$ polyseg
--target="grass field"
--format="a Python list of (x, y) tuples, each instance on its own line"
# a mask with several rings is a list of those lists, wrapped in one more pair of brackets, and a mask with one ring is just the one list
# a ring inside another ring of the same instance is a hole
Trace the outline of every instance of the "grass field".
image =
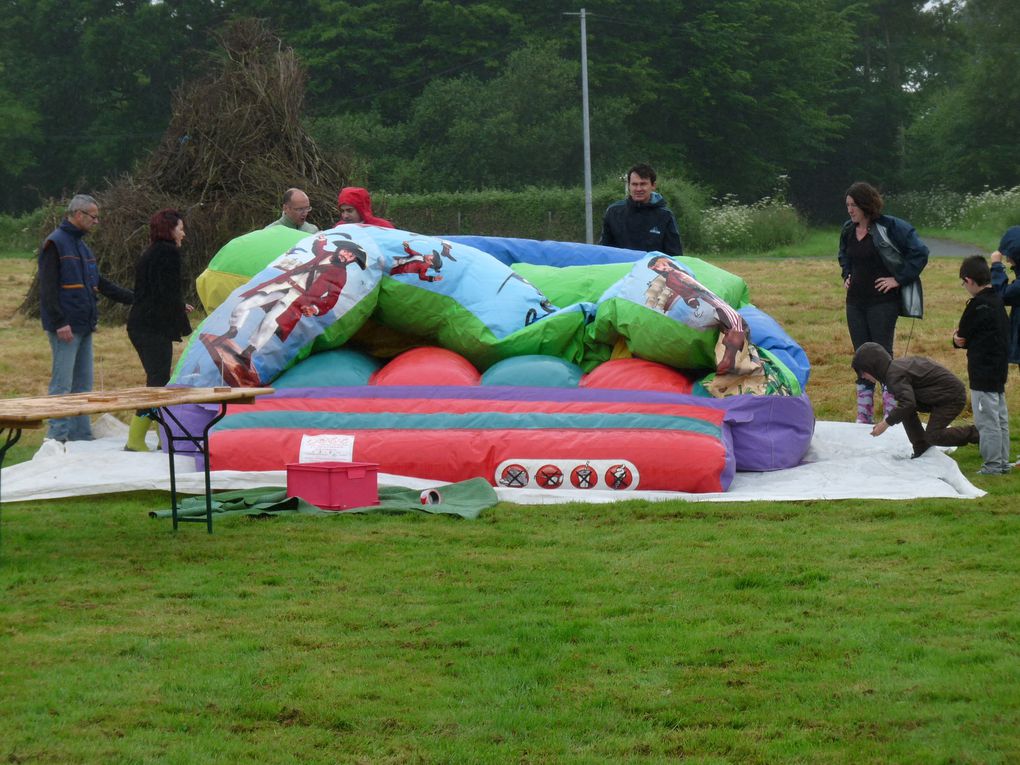
[[(0, 761), (16, 763), (582, 763), (625, 762), (758, 763), (1014, 763), (1020, 761), (1020, 514), (1015, 506), (1019, 475), (976, 477), (977, 450), (965, 447), (956, 454), (962, 470), (990, 494), (978, 500), (616, 504), (531, 507), (501, 504), (474, 522), (415, 516), (280, 517), (268, 520), (220, 518), (214, 535), (146, 517), (167, 500), (157, 492), (4, 506), (0, 577)], [(726, 258), (723, 266), (747, 279), (754, 302), (779, 320), (805, 347), (814, 366), (808, 390), (820, 419), (851, 420), (854, 400), (838, 270), (832, 258)], [(32, 273), (29, 260), (0, 259), (0, 372), (7, 395), (45, 392), (49, 356), (37, 323), (9, 317)], [(965, 359), (948, 341), (965, 300), (953, 260), (933, 259), (925, 272), (926, 319), (899, 325), (898, 351), (931, 355), (964, 375)], [(141, 384), (141, 370), (121, 328), (104, 328), (96, 339), (98, 376), (107, 387)], [(1020, 400), (1013, 368), (1009, 396), (1014, 433), (1020, 433)]]

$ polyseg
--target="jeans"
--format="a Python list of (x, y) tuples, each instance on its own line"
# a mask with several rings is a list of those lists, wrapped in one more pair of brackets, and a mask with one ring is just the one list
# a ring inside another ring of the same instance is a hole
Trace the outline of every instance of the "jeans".
[[(48, 391), (50, 395), (88, 392), (92, 390), (93, 382), (93, 348), (92, 343), (93, 333), (75, 334), (70, 342), (62, 342), (54, 332), (47, 332), (52, 354), (51, 380)], [(63, 441), (92, 440), (91, 424), (87, 414), (74, 417), (51, 419), (49, 423), (47, 437)]]
[(971, 389), (971, 399), (975, 425), (980, 433), (980, 450), (983, 460), (983, 468), (990, 470), (1004, 470), (1011, 467), (1008, 411), (1004, 393), (980, 391)]

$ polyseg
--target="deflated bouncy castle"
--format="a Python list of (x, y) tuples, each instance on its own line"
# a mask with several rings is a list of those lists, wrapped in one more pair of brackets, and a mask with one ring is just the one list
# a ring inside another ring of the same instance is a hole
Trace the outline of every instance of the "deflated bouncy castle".
[(451, 482), (479, 476), (503, 487), (711, 492), (726, 491), (736, 470), (769, 471), (798, 465), (808, 448), (815, 419), (804, 391), (810, 370), (805, 354), (774, 320), (751, 304), (744, 281), (703, 260), (580, 244), (481, 237), (434, 237), (352, 223), (313, 235), (276, 227), (239, 237), (225, 246), (198, 280), (199, 293), (209, 313), (180, 358), (172, 383), (185, 386), (272, 385), (277, 392), (229, 413), (209, 434), (213, 469), (278, 470), (327, 449), (338, 458), (378, 464), (381, 472)]

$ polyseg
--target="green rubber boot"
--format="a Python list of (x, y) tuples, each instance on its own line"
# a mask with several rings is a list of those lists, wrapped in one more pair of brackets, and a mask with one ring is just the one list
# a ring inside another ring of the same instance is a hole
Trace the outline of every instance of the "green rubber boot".
[(147, 431), (152, 423), (151, 418), (135, 415), (130, 422), (128, 438), (124, 451), (142, 452), (146, 452), (150, 451), (145, 441)]

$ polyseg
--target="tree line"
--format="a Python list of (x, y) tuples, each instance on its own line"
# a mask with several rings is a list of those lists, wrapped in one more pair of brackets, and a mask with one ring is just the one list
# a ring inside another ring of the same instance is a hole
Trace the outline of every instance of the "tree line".
[[(0, 27), (0, 210), (15, 213), (75, 190), (96, 188), (130, 168), (158, 143), (169, 122), (171, 94), (208, 70), (218, 56), (212, 33), (234, 18), (259, 17), (294, 51), (306, 70), (306, 125), (323, 150), (344, 154), (358, 181), (387, 192), (439, 192), (579, 185), (582, 179), (579, 5), (545, 0), (462, 2), (455, 0), (291, 0), (3, 0)], [(819, 218), (842, 214), (841, 193), (852, 180), (866, 179), (891, 192), (942, 186), (959, 192), (1016, 185), (1020, 176), (1020, 142), (1016, 141), (1020, 96), (1013, 82), (1020, 54), (1013, 38), (1020, 25), (1020, 5), (1013, 0), (683, 0), (582, 0), (586, 9), (593, 170), (596, 180), (619, 176), (633, 161), (648, 161), (670, 175), (748, 200), (768, 195), (781, 177), (794, 204)]]

